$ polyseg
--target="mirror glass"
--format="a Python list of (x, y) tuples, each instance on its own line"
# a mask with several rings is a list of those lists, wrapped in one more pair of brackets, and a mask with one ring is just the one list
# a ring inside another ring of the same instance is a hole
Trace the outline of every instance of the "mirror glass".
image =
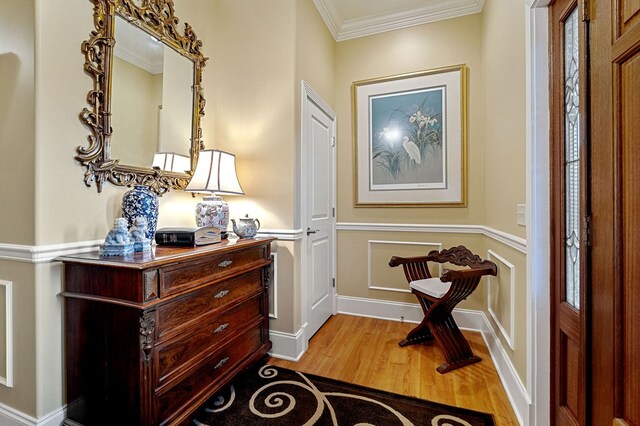
[(115, 16), (115, 43), (112, 67), (111, 108), (112, 113), (111, 124), (113, 131), (111, 142), (111, 157), (120, 160), (120, 164), (147, 168), (151, 167), (155, 152), (171, 152), (189, 157), (192, 137), (194, 65), (192, 61), (121, 17)]

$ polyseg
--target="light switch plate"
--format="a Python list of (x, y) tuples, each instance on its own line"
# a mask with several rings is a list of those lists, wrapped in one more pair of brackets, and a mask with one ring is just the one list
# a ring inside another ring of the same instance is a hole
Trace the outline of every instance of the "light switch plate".
[(517, 225), (526, 226), (526, 204), (518, 204), (516, 210), (516, 219)]

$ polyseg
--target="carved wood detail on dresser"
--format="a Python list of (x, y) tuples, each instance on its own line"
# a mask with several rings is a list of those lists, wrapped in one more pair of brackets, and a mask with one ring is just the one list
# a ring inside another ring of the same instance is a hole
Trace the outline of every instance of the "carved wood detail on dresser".
[(95, 253), (61, 257), (65, 273), (65, 323), (67, 416), (64, 425), (178, 425), (190, 422), (195, 410), (239, 372), (263, 358), (271, 347), (269, 339), (268, 288), (271, 238), (243, 239), (208, 246), (192, 248), (158, 246), (152, 254), (137, 253), (130, 257), (100, 257)]

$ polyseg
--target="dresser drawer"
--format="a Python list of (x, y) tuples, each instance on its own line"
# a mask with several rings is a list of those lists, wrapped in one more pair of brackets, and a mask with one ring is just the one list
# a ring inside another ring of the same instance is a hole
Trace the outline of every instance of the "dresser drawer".
[(157, 312), (156, 329), (158, 342), (167, 339), (171, 336), (179, 334), (189, 327), (198, 327), (193, 323), (205, 315), (211, 314), (215, 310), (219, 311), (235, 304), (262, 291), (261, 270), (255, 270), (229, 280), (206, 287), (158, 307)]
[(188, 264), (181, 264), (165, 267), (160, 269), (160, 294), (162, 298), (172, 294), (179, 293), (206, 283), (211, 282), (238, 272), (249, 267), (266, 262), (264, 247), (256, 247), (240, 251), (233, 251), (228, 253), (212, 255), (196, 262), (191, 262)]
[(158, 386), (162, 386), (195, 363), (204, 358), (228, 341), (247, 329), (250, 324), (255, 324), (263, 319), (262, 304), (263, 300), (262, 296), (257, 296), (220, 315), (203, 318), (202, 324), (198, 324), (194, 327), (195, 331), (185, 336), (181, 335), (155, 348)]
[(159, 411), (160, 424), (166, 424), (170, 417), (177, 415), (188, 408), (187, 406), (193, 403), (193, 400), (201, 396), (203, 392), (213, 388), (222, 377), (240, 363), (251, 353), (257, 350), (262, 344), (262, 326), (256, 326), (243, 335), (232, 341), (212, 356), (208, 362), (171, 388), (166, 390), (159, 391), (157, 397), (157, 407)]

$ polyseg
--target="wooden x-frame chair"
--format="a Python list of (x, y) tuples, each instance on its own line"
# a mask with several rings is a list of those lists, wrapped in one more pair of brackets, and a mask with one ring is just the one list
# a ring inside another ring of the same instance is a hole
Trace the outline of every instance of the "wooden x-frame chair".
[[(458, 246), (440, 251), (434, 250), (426, 256), (407, 258), (393, 256), (388, 265), (394, 267), (402, 265), (406, 278), (410, 285), (412, 293), (417, 297), (425, 316), (420, 324), (408, 333), (406, 338), (398, 343), (402, 347), (419, 343), (427, 343), (435, 340), (444, 353), (446, 362), (437, 368), (437, 372), (444, 373), (481, 361), (480, 357), (474, 355), (467, 341), (456, 324), (451, 312), (457, 304), (468, 297), (476, 288), (484, 275), (497, 275), (497, 265), (489, 260), (483, 260), (463, 246)], [(444, 263), (467, 267), (470, 269), (454, 270), (444, 269), (440, 278), (433, 278), (429, 270), (429, 262)]]

